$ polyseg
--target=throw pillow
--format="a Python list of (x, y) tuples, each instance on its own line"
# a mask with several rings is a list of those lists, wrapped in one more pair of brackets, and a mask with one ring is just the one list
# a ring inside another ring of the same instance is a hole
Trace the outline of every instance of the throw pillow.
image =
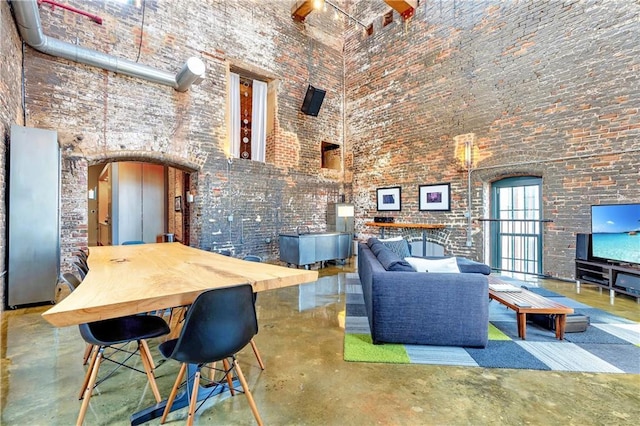
[(413, 257), (408, 257), (404, 259), (418, 272), (445, 273), (459, 273), (460, 271), (457, 264), (456, 258), (454, 257), (438, 259), (428, 259)]
[(376, 257), (377, 257), (381, 250), (385, 249), (386, 248), (383, 243), (378, 242), (376, 243), (371, 245), (370, 248), (370, 249)]
[(383, 246), (382, 249), (377, 256), (378, 260), (385, 270), (390, 271), (401, 271), (412, 272), (414, 271), (411, 265), (406, 261), (401, 258), (394, 252), (387, 248)]
[(400, 239), (386, 240), (379, 240), (383, 244), (394, 252), (401, 258), (403, 259), (411, 256), (408, 241), (400, 237)]
[(369, 247), (370, 248), (374, 245), (378, 243), (379, 241), (378, 239), (374, 237), (370, 237), (367, 241), (367, 244)]
[(397, 236), (399, 237), (394, 237), (383, 239), (378, 239), (378, 241), (383, 242), (388, 242), (399, 241), (403, 240), (403, 237), (401, 236)]
[(480, 273), (486, 275), (490, 275), (492, 269), (486, 264), (474, 261), (464, 258), (457, 258), (458, 266), (461, 272), (466, 273)]

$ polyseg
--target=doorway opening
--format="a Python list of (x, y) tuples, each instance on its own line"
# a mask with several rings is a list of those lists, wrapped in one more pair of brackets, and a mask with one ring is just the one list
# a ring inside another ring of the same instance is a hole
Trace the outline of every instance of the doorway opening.
[(188, 245), (189, 241), (188, 229), (190, 205), (190, 174), (174, 167), (150, 162), (124, 161), (97, 164), (88, 167), (88, 246), (117, 245), (132, 241), (150, 243), (169, 241), (178, 241)]
[(491, 267), (505, 275), (520, 279), (526, 279), (528, 275), (542, 276), (542, 257), (543, 249), (542, 224), (543, 226), (541, 197), (542, 178), (529, 176), (502, 179), (492, 184), (492, 212), (490, 237), (491, 241)]

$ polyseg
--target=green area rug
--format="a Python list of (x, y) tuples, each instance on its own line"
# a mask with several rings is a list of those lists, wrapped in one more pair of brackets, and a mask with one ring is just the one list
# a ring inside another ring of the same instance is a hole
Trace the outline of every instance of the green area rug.
[(542, 288), (528, 288), (546, 297), (551, 297), (559, 303), (574, 308), (574, 312), (589, 316), (591, 325), (583, 333), (566, 333), (564, 341), (557, 341), (553, 332), (531, 324), (527, 324), (527, 340), (522, 340), (517, 337), (516, 313), (495, 302), (491, 302), (489, 312), (489, 343), (485, 349), (472, 348), (394, 344), (372, 345), (360, 282), (357, 274), (347, 274), (344, 356), (345, 361), (361, 362), (446, 365), (476, 367), (593, 372), (626, 373), (640, 374), (640, 324), (591, 307)]

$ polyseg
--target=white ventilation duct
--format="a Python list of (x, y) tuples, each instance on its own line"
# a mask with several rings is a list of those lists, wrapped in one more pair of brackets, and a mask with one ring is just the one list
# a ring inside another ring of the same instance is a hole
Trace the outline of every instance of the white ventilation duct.
[(173, 87), (177, 91), (186, 92), (192, 84), (197, 84), (203, 80), (205, 72), (205, 65), (198, 57), (190, 57), (180, 71), (175, 75), (131, 61), (82, 47), (46, 36), (43, 31), (40, 19), (37, 0), (12, 0), (11, 3), (18, 29), (23, 40), (31, 47), (43, 53), (122, 74)]

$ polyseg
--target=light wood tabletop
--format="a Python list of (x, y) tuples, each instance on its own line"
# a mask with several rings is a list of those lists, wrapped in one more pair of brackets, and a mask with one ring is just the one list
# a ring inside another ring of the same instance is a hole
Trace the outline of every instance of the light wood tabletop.
[(255, 292), (263, 291), (315, 281), (319, 272), (278, 266), (266, 263), (250, 262), (194, 248), (176, 242), (170, 243), (91, 247), (88, 262), (90, 270), (80, 286), (59, 303), (42, 314), (43, 318), (56, 327), (61, 327), (191, 304), (200, 293), (208, 289), (226, 287), (248, 283), (252, 285)]

